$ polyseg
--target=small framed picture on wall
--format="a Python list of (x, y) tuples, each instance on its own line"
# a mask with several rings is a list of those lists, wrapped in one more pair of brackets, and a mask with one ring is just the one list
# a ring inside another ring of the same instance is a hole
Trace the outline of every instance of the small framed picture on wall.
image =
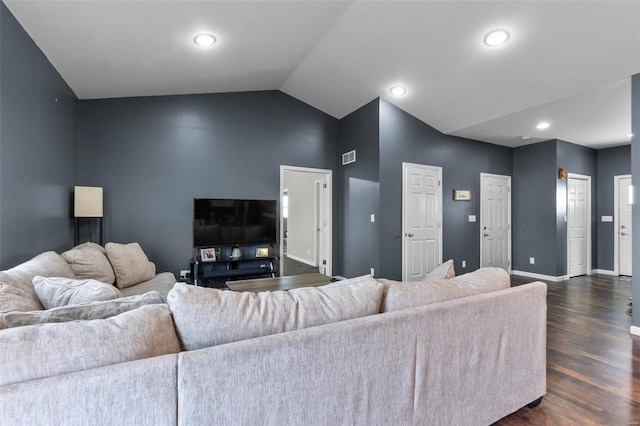
[(204, 262), (212, 262), (216, 260), (215, 249), (216, 248), (206, 248), (200, 250), (201, 257), (201, 261)]
[(468, 201), (472, 199), (472, 197), (471, 190), (453, 190), (453, 200), (464, 201)]

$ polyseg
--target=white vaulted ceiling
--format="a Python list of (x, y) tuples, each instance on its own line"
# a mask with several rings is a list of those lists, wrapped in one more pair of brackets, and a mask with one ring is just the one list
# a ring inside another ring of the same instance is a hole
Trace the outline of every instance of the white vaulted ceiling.
[[(510, 146), (556, 138), (596, 148), (630, 143), (630, 76), (640, 72), (640, 1), (268, 1), (54, 1), (4, 0), (5, 3), (80, 99), (261, 90), (280, 90), (339, 119), (379, 96), (445, 133)], [(505, 45), (491, 48), (482, 43), (486, 32), (505, 27), (512, 35)], [(196, 33), (213, 33), (219, 41), (211, 48), (198, 48), (191, 42)], [(407, 87), (407, 94), (400, 98), (390, 95), (389, 88), (397, 84)], [(542, 120), (550, 121), (550, 128), (541, 132), (534, 127)]]

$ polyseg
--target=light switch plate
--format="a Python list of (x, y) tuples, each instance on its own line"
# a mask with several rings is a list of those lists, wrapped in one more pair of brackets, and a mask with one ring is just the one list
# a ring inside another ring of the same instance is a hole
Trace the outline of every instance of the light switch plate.
[(471, 222), (476, 222), (476, 215), (469, 215), (468, 217), (468, 221)]
[(373, 222), (371, 223), (375, 222), (375, 214), (371, 214), (370, 217), (370, 222)]

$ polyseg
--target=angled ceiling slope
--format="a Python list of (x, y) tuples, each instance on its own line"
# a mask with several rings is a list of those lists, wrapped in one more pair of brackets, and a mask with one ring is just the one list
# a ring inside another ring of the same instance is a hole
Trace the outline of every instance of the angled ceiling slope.
[[(630, 143), (630, 76), (640, 72), (640, 1), (565, 1), (543, 2), (501, 1), (222, 1), (202, 2), (180, 1), (40, 1), (4, 0), (8, 7), (81, 99), (115, 97), (279, 89), (339, 119), (379, 96), (445, 133), (510, 146), (557, 138), (595, 148)], [(483, 44), (483, 35), (494, 28), (505, 28), (512, 34), (507, 44), (492, 48)], [(209, 49), (196, 48), (191, 39), (200, 32), (214, 33), (219, 41)], [(388, 90), (397, 83), (407, 87), (407, 95), (397, 99)], [(551, 127), (543, 132), (534, 127), (542, 119), (550, 121)]]

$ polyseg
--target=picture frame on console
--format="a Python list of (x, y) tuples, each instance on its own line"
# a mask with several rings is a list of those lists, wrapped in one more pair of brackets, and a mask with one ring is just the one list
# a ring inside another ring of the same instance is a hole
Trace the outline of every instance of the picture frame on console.
[(205, 248), (200, 250), (201, 260), (203, 262), (212, 262), (216, 261), (216, 253), (215, 248)]

